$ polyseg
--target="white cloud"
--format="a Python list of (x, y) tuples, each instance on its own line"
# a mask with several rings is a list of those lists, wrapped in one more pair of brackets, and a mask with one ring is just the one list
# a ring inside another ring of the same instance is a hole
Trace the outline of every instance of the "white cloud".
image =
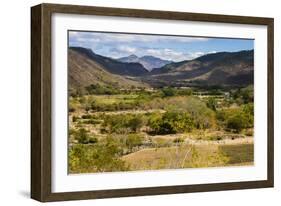
[(78, 42), (92, 43), (97, 42), (101, 42), (101, 39), (93, 38), (89, 38), (91, 39), (87, 38), (88, 39), (85, 38), (77, 37), (76, 40)]
[[(98, 52), (102, 55), (108, 56), (114, 58), (118, 58), (134, 54), (138, 56), (150, 55), (164, 59), (174, 61), (180, 61), (194, 59), (207, 53), (199, 51), (193, 52), (188, 52), (189, 48), (183, 49), (183, 47), (190, 47), (187, 45), (191, 42), (197, 42), (208, 41), (208, 38), (191, 37), (173, 36), (145, 35), (127, 34), (114, 33), (90, 32), (84, 32), (71, 31), (69, 34), (70, 43), (71, 45), (87, 47), (88, 48), (92, 48), (94, 52)], [(162, 47), (166, 45), (167, 47), (170, 45), (178, 45), (180, 49), (164, 48)], [(146, 45), (152, 46), (156, 48), (145, 48)]]
[(170, 49), (148, 49), (144, 52), (148, 54), (148, 55), (152, 55), (163, 59), (174, 61), (179, 61), (190, 60), (204, 55), (210, 53), (215, 53), (215, 51), (209, 52), (203, 52), (199, 51), (195, 52), (186, 52), (177, 51)]
[(83, 41), (83, 42), (87, 41), (91, 42), (92, 41), (108, 43), (112, 42), (116, 43), (120, 42), (121, 43), (127, 42), (125, 43), (138, 42), (161, 42), (165, 41), (165, 42), (169, 41), (178, 42), (183, 42), (187, 43), (190, 42), (207, 41), (210, 39), (206, 38), (193, 37), (175, 36), (171, 36), (151, 35), (145, 35), (131, 34), (111, 33), (105, 33), (85, 32), (80, 32), (72, 31), (68, 33), (70, 34), (69, 35), (72, 40), (79, 41)]
[(147, 49), (146, 52), (149, 56), (150, 55), (164, 59), (174, 61), (180, 61), (185, 60), (184, 54), (181, 52), (169, 49)]
[(193, 59), (204, 55), (207, 53), (201, 52), (192, 52), (188, 53), (188, 55), (189, 59)]
[(135, 53), (137, 49), (133, 47), (122, 45), (120, 46), (118, 46), (117, 49), (118, 50), (122, 52), (131, 53)]
[(171, 49), (147, 49), (137, 48), (126, 46), (117, 46), (119, 47), (113, 49), (106, 55), (104, 56), (108, 56), (113, 58), (117, 58), (124, 57), (129, 55), (134, 54), (140, 57), (142, 56), (149, 55), (154, 56), (159, 58), (176, 62), (187, 60), (191, 60), (209, 53), (213, 53), (216, 51), (208, 52), (203, 52), (199, 51), (195, 52), (184, 52), (178, 51)]

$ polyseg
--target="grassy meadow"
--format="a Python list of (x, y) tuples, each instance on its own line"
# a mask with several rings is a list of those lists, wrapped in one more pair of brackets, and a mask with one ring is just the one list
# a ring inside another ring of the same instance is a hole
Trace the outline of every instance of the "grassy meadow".
[(69, 100), (69, 154), (68, 161), (70, 173), (86, 173), (166, 169), (212, 167), (252, 165), (254, 160), (253, 131), (254, 112), (253, 107), (253, 86), (242, 88), (175, 88), (171, 87), (157, 88), (141, 88), (133, 87), (129, 89), (118, 89), (110, 86), (96, 85), (87, 86), (84, 93), (70, 93)]

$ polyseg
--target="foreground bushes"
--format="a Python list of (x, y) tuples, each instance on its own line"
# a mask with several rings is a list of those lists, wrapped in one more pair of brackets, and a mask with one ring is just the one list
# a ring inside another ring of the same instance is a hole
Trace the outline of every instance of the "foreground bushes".
[(74, 136), (74, 139), (78, 141), (78, 143), (82, 144), (86, 144), (90, 143), (93, 144), (98, 142), (98, 141), (97, 137), (96, 137), (89, 135), (89, 133), (86, 129), (82, 128), (81, 128), (77, 131), (72, 131), (72, 135)]
[(69, 157), (69, 162), (70, 172), (80, 172), (78, 173), (87, 172), (105, 172), (120, 171), (124, 171), (128, 170), (127, 166), (126, 166), (124, 161), (120, 158), (122, 154), (122, 149), (118, 141), (111, 137), (107, 137), (98, 143), (93, 145), (85, 145), (81, 144), (75, 145), (70, 148)]

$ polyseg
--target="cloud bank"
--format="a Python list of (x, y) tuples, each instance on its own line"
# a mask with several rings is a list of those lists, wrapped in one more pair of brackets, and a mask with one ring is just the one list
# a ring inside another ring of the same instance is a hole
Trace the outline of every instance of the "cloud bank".
[(79, 46), (92, 49), (95, 53), (113, 58), (118, 58), (134, 54), (138, 56), (142, 56), (149, 55), (168, 60), (177, 62), (180, 61), (193, 59), (206, 54), (218, 51), (226, 51), (228, 46), (230, 51), (235, 45), (239, 48), (238, 40), (219, 39), (202, 37), (176, 36), (156, 35), (132, 34), (116, 33), (94, 32), (89, 32), (69, 31), (69, 46)]

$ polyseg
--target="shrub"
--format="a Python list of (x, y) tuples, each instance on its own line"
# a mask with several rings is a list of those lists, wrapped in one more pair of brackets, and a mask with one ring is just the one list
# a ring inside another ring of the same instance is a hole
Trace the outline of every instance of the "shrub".
[(254, 100), (254, 90), (252, 85), (249, 86), (245, 88), (239, 89), (232, 91), (231, 92), (232, 97), (236, 100), (237, 103), (241, 104), (245, 103), (243, 104), (252, 103)]
[(120, 93), (120, 91), (109, 85), (104, 86), (97, 84), (92, 84), (86, 87), (85, 88), (89, 94), (94, 94), (101, 95), (105, 94), (108, 95), (116, 94)]
[(122, 151), (119, 145), (118, 141), (111, 137), (106, 137), (105, 139), (92, 145), (75, 145), (70, 148), (69, 157), (69, 165), (71, 173), (92, 172), (106, 172), (121, 171), (125, 171), (129, 169), (126, 165), (124, 161), (120, 158)]
[(206, 102), (207, 107), (213, 110), (214, 111), (216, 111), (217, 107), (217, 100), (216, 102), (215, 98), (211, 97), (209, 99), (208, 97), (207, 104)]
[(148, 126), (152, 129), (152, 133), (159, 134), (171, 134), (191, 131), (194, 125), (192, 120), (189, 114), (187, 113), (183, 113), (172, 111), (168, 111), (162, 115), (160, 114), (156, 114), (150, 117), (149, 121), (148, 122)]
[(84, 145), (75, 145), (70, 148), (68, 159), (69, 157), (69, 167), (71, 172), (81, 172), (86, 171), (90, 164), (90, 160), (87, 155), (87, 151), (85, 149)]
[(184, 139), (182, 138), (176, 138), (172, 141), (175, 143), (183, 143), (184, 141)]
[(253, 103), (248, 103), (250, 104), (243, 105), (242, 110), (246, 119), (247, 124), (246, 127), (249, 128), (253, 127), (254, 121), (254, 107)]
[(109, 136), (95, 146), (93, 152), (92, 158), (92, 163), (97, 171), (101, 172), (112, 171), (123, 171), (128, 169), (125, 164), (125, 163), (120, 157), (122, 153), (122, 148), (120, 147), (120, 143), (114, 139), (115, 138)]
[(82, 115), (81, 118), (84, 119), (91, 119), (92, 117), (92, 115), (86, 114), (87, 115)]
[(200, 100), (200, 99), (190, 96), (186, 97), (175, 97), (168, 99), (167, 98), (166, 104), (169, 105), (164, 108), (167, 110), (172, 110), (176, 111), (180, 113), (185, 113), (189, 114), (194, 124), (194, 127), (198, 129), (206, 129), (211, 128), (216, 126), (216, 123), (215, 112), (208, 108), (205, 103)]
[(79, 144), (84, 144), (93, 143), (91, 144), (98, 142), (98, 141), (97, 137), (93, 136), (91, 136), (87, 130), (83, 128), (81, 128), (77, 131), (72, 129), (73, 130), (70, 130), (69, 134), (75, 138), (73, 139), (76, 139), (77, 140)]
[(69, 112), (75, 112), (75, 108), (73, 107), (69, 107)]
[(76, 134), (76, 130), (71, 128), (70, 127), (69, 132), (70, 137), (71, 135), (75, 135)]
[(155, 112), (155, 113), (150, 114), (148, 118), (149, 118), (148, 121), (148, 125), (153, 131), (154, 132), (159, 131), (160, 129), (160, 123), (162, 120), (162, 116), (164, 116), (160, 113)]
[(76, 116), (72, 116), (72, 122), (76, 122), (79, 118)]
[(142, 143), (144, 139), (145, 138), (141, 135), (137, 134), (130, 134), (126, 137), (125, 144), (128, 148), (130, 150), (134, 147), (142, 145)]
[(241, 132), (241, 130), (247, 126), (247, 121), (245, 117), (242, 113), (237, 113), (233, 115), (229, 118), (228, 117), (227, 124), (227, 128), (232, 129), (234, 129), (236, 133)]
[(209, 136), (208, 139), (212, 141), (218, 141), (223, 139), (223, 137), (221, 136)]
[(75, 137), (75, 139), (78, 140), (78, 143), (83, 144), (87, 144), (89, 142), (89, 138), (88, 131), (86, 129), (82, 128), (81, 128), (76, 132)]
[(251, 128), (253, 127), (254, 119), (254, 117), (253, 104), (246, 104), (248, 105), (244, 105), (238, 108), (225, 109), (217, 113), (217, 119), (222, 122), (222, 125), (224, 125), (226, 129), (235, 130), (233, 131), (238, 133), (242, 131), (242, 129)]
[(101, 123), (101, 120), (91, 119), (83, 121), (83, 123), (88, 124), (97, 124)]
[(128, 121), (128, 125), (133, 132), (137, 132), (142, 126), (143, 125), (143, 121), (141, 117), (140, 119), (140, 116), (135, 116), (133, 117)]
[(144, 125), (143, 116), (143, 115), (122, 114), (121, 114), (119, 115), (107, 115), (104, 119), (104, 121), (102, 125), (104, 130), (108, 131), (110, 133), (114, 133), (123, 134), (135, 132), (139, 131), (142, 126)]
[(163, 118), (164, 122), (171, 126), (176, 133), (178, 133), (188, 131), (188, 132), (191, 131), (194, 125), (190, 115), (187, 113), (182, 113), (174, 111), (167, 111), (163, 116)]
[(98, 142), (98, 139), (95, 137), (89, 137), (89, 138), (88, 142), (92, 144), (94, 144)]
[(174, 88), (168, 87), (166, 88), (164, 88), (162, 89), (163, 97), (169, 97), (177, 95), (176, 94), (176, 90)]
[(188, 89), (190, 88), (186, 89), (180, 89), (177, 91), (177, 95), (188, 96), (192, 95), (193, 93), (192, 89)]

